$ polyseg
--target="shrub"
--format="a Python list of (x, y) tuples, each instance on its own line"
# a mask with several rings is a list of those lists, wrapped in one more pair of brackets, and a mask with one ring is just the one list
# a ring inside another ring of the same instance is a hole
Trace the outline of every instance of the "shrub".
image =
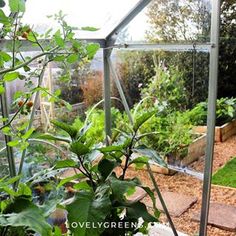
[(184, 85), (184, 81), (182, 77), (182, 73), (178, 71), (178, 69), (174, 67), (166, 67), (164, 63), (158, 62), (154, 57), (155, 63), (155, 75), (150, 79), (147, 87), (142, 90), (142, 98), (149, 97), (144, 104), (147, 106), (153, 106), (153, 102), (157, 100), (157, 102), (161, 104), (165, 104), (167, 110), (172, 111), (181, 110), (185, 110), (187, 106), (187, 101), (186, 90)]
[(81, 85), (81, 88), (83, 92), (83, 101), (85, 102), (86, 106), (91, 106), (103, 99), (103, 81), (102, 72), (95, 72), (94, 74), (90, 74), (86, 79), (83, 85)]
[[(222, 99), (217, 99), (216, 112), (216, 125), (220, 126), (230, 121), (236, 117), (236, 98), (220, 98)], [(202, 102), (196, 105), (192, 110), (187, 112), (191, 121), (192, 125), (206, 125), (207, 123), (207, 100), (206, 102)]]

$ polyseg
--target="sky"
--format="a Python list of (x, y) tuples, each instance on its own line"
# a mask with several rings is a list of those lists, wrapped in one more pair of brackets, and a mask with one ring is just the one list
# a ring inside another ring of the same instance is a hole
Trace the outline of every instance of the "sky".
[[(138, 0), (39, 0), (27, 0), (26, 3), (26, 12), (23, 19), (24, 22), (34, 26), (43, 25), (46, 27), (46, 25), (53, 25), (52, 19), (48, 19), (47, 16), (57, 13), (61, 10), (67, 15), (66, 19), (71, 26), (81, 27), (86, 26), (90, 26), (102, 29), (96, 32), (96, 37), (103, 37), (108, 34), (111, 29), (137, 4)], [(133, 23), (130, 24), (129, 31), (130, 36), (138, 40), (142, 40), (144, 37), (144, 33), (147, 26), (146, 21), (146, 17), (144, 12), (143, 12), (135, 18)], [(90, 32), (80, 32), (81, 37), (89, 36), (93, 37)]]

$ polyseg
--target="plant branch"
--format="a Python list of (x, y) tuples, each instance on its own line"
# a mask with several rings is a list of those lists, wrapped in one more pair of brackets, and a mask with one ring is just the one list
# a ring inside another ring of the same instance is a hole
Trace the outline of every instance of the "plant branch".
[(50, 51), (41, 53), (30, 59), (19, 65), (12, 68), (8, 68), (0, 71), (0, 75), (2, 75), (9, 72), (15, 71), (23, 67), (28, 65), (35, 60), (39, 58), (47, 55), (51, 55), (54, 51), (58, 49), (60, 47), (56, 47), (51, 50)]
[(125, 177), (125, 175), (129, 165), (129, 161), (132, 154), (132, 150), (135, 139), (137, 132), (135, 132), (131, 140), (129, 147), (128, 146), (127, 151), (125, 157), (126, 157), (125, 161), (125, 165), (123, 169), (123, 172), (121, 178), (123, 181)]
[(87, 169), (84, 164), (83, 161), (79, 155), (78, 157), (79, 161), (83, 169), (86, 173), (86, 174), (81, 171), (86, 177), (88, 177), (92, 185), (94, 192), (96, 188), (95, 186), (95, 182), (94, 184), (93, 178), (91, 174)]
[(11, 124), (19, 113), (20, 113), (26, 103), (28, 102), (29, 98), (27, 98), (22, 105), (12, 117), (9, 122), (8, 122), (1, 127), (0, 126), (0, 130), (1, 130), (6, 127), (10, 125), (11, 125)]

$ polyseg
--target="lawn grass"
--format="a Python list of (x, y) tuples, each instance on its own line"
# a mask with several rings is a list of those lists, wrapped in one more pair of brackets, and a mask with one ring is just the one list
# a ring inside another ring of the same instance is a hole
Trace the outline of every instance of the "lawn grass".
[(218, 185), (219, 185), (236, 188), (236, 157), (235, 157), (229, 161), (225, 165), (225, 166), (220, 169), (213, 175), (212, 179), (212, 183)]

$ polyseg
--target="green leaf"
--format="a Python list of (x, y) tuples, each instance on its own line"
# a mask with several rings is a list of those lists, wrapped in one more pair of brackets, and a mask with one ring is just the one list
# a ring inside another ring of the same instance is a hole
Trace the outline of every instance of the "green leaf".
[(14, 80), (18, 78), (19, 78), (19, 72), (8, 72), (10, 73), (6, 73), (3, 77), (3, 80), (7, 82), (13, 81)]
[(18, 145), (19, 144), (19, 140), (14, 140), (7, 143), (7, 145), (11, 147), (14, 147)]
[(24, 93), (23, 91), (16, 91), (14, 95), (14, 100), (15, 100), (21, 97)]
[(100, 29), (98, 28), (88, 26), (84, 27), (82, 27), (81, 30), (88, 31), (96, 31)]
[(155, 151), (151, 149), (145, 148), (141, 148), (143, 147), (139, 148), (133, 149), (133, 152), (135, 152), (147, 157), (154, 162), (161, 166), (166, 167), (167, 165), (166, 163), (160, 155)]
[(127, 180), (122, 180), (118, 179), (114, 176), (110, 176), (109, 179), (110, 184), (113, 194), (115, 197), (117, 199), (121, 201), (124, 200), (125, 196), (125, 194), (130, 190), (128, 189), (133, 188), (139, 185), (140, 184), (138, 180), (137, 179)]
[(58, 183), (57, 188), (59, 188), (65, 184), (71, 182), (72, 180), (84, 178), (84, 176), (81, 172), (80, 174), (77, 174), (73, 176), (71, 176), (61, 180), (59, 184)]
[(108, 147), (103, 147), (98, 149), (99, 151), (103, 153), (107, 153), (115, 151), (122, 151), (123, 149), (123, 147), (121, 146), (106, 146)]
[(54, 96), (60, 96), (61, 95), (61, 91), (62, 90), (58, 89), (54, 92)]
[(35, 205), (31, 202), (25, 199), (21, 198), (16, 198), (14, 202), (13, 203), (8, 205), (3, 214), (0, 215), (0, 225), (2, 226), (23, 227), (27, 227), (27, 228), (36, 232), (42, 236), (47, 236), (51, 235), (51, 227), (46, 221), (42, 214), (40, 209)]
[(25, 10), (25, 0), (9, 0), (9, 4), (11, 12), (24, 12)]
[(24, 66), (23, 68), (25, 72), (29, 72), (31, 70), (29, 66)]
[(84, 181), (73, 185), (73, 187), (75, 190), (79, 190), (92, 191), (92, 187), (86, 182), (88, 181)]
[(65, 44), (65, 43), (62, 37), (61, 38), (60, 30), (58, 30), (54, 35), (54, 37), (56, 44), (60, 47), (64, 48)]
[(78, 141), (77, 142), (73, 142), (70, 147), (70, 150), (79, 156), (85, 155), (86, 154), (90, 152), (90, 151), (89, 147), (82, 143)]
[(78, 62), (78, 55), (76, 54), (72, 54), (68, 56), (67, 61), (68, 63), (72, 63), (71, 64), (76, 62), (77, 60)]
[[(1, 50), (0, 55), (3, 59), (5, 63), (6, 62), (10, 61), (12, 57), (10, 55), (3, 51), (2, 52)], [(1, 21), (1, 9), (0, 11), (0, 23)]]
[(1, 8), (0, 11), (0, 23), (5, 24), (9, 23), (9, 19), (5, 14)]
[(149, 159), (150, 158), (143, 156), (145, 157), (140, 157), (136, 158), (129, 163), (130, 164), (128, 165), (135, 164), (136, 168), (139, 169), (143, 168), (144, 165), (148, 163)]
[(104, 179), (105, 179), (110, 175), (113, 170), (118, 164), (116, 161), (106, 159), (102, 159), (99, 163), (98, 165), (98, 169), (101, 174), (101, 175), (103, 178)]
[(32, 192), (30, 188), (30, 186), (29, 188), (26, 184), (22, 183), (19, 183), (19, 185), (17, 193), (18, 196), (24, 195), (25, 196), (32, 196)]
[(5, 89), (2, 84), (1, 86), (0, 84), (0, 94), (1, 96), (4, 92), (5, 94)]
[(89, 59), (93, 59), (94, 55), (95, 55), (100, 47), (99, 44), (91, 43), (92, 44), (88, 44), (86, 47), (87, 53)]
[(77, 134), (77, 129), (72, 126), (65, 123), (54, 120), (50, 122), (52, 123), (52, 124), (58, 128), (59, 128), (63, 130), (68, 133), (71, 137), (71, 138), (75, 138)]
[(60, 55), (53, 58), (53, 60), (57, 62), (60, 62), (65, 60), (65, 56), (64, 55)]
[(77, 164), (74, 160), (70, 159), (66, 159), (68, 160), (62, 160), (57, 162), (55, 166), (55, 169), (65, 168), (72, 167), (76, 167), (77, 165)]
[[(70, 230), (74, 235), (85, 236), (100, 236), (104, 229), (100, 227), (95, 228), (93, 227), (86, 227), (86, 222), (95, 224), (104, 222), (107, 216), (110, 215), (111, 206), (111, 202), (109, 196), (109, 188), (106, 186), (100, 186), (95, 193), (86, 191), (82, 191), (78, 193), (75, 197), (75, 201), (71, 204), (67, 206), (69, 226), (70, 226)], [(73, 221), (78, 223), (78, 227), (74, 228), (72, 226)]]
[(155, 217), (148, 213), (147, 209), (145, 204), (140, 202), (136, 202), (126, 208), (126, 214), (129, 219), (137, 219), (137, 221), (140, 217), (146, 222), (157, 222), (157, 219)]
[(35, 128), (30, 128), (23, 136), (22, 134), (22, 139), (27, 140), (32, 134), (35, 130)]
[(69, 143), (71, 142), (71, 139), (61, 136), (51, 135), (53, 134), (41, 134), (37, 136), (37, 139), (51, 140), (56, 141), (61, 141)]
[(155, 111), (151, 112), (148, 112), (143, 114), (136, 119), (134, 124), (133, 129), (135, 132), (149, 119), (155, 114)]

